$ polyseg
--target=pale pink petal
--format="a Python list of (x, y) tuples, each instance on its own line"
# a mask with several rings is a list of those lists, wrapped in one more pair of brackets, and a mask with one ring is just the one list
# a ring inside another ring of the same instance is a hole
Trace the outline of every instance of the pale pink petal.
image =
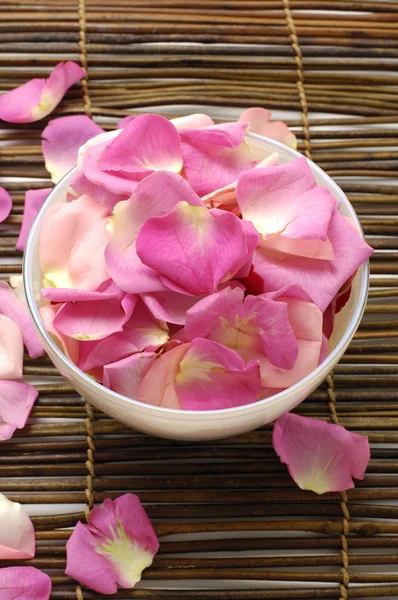
[(24, 288), (22, 275), (10, 275), (9, 280), (10, 286), (14, 291), (16, 295), (22, 302), (26, 304), (27, 303)]
[(146, 568), (150, 566), (159, 547), (157, 536), (147, 515), (138, 497), (132, 494), (126, 494), (113, 501), (106, 499), (100, 507), (94, 508), (91, 512), (88, 525), (83, 525), (80, 521), (66, 544), (67, 556), (66, 574), (87, 587), (103, 594), (116, 594), (118, 585), (124, 588), (132, 588), (140, 581), (142, 572)]
[(24, 427), (38, 394), (37, 390), (32, 386), (20, 381), (16, 381), (0, 380), (0, 440), (10, 439), (17, 428), (20, 429)]
[(43, 118), (52, 112), (62, 99), (68, 88), (85, 76), (83, 69), (76, 63), (69, 61), (58, 63), (51, 73), (48, 79), (33, 79), (18, 87), (0, 96), (0, 118), (6, 121), (14, 123), (29, 123)]
[(226, 123), (221, 125), (215, 125), (198, 129), (180, 130), (182, 154), (184, 161), (184, 175), (192, 187), (200, 196), (204, 196), (235, 181), (241, 172), (254, 167), (254, 163), (251, 157), (249, 148), (244, 141), (244, 136), (248, 123)]
[(0, 534), (0, 560), (8, 559), (15, 560), (20, 559), (33, 558), (35, 554), (35, 532), (32, 522), (20, 503), (10, 501), (2, 494), (0, 494), (0, 521), (1, 525)]
[(116, 130), (106, 131), (99, 134), (85, 142), (78, 150), (77, 167), (80, 169), (83, 165), (83, 161), (86, 154), (89, 149), (99, 145), (103, 145), (105, 143), (109, 143), (119, 135), (121, 134), (121, 129), (114, 129)]
[(12, 200), (10, 196), (6, 190), (2, 187), (0, 185), (0, 223), (4, 221), (8, 216), (10, 213), (12, 206)]
[(54, 327), (53, 322), (58, 310), (64, 305), (60, 304), (50, 304), (42, 306), (39, 310), (40, 314), (45, 328), (59, 348), (76, 364), (77, 364), (79, 356), (79, 342), (75, 339), (62, 334)]
[(106, 231), (108, 215), (106, 207), (96, 202), (87, 196), (83, 196), (76, 201), (52, 206), (45, 214), (40, 233), (40, 261), (45, 280), (44, 287), (54, 286), (63, 288), (74, 287), (79, 289), (96, 290), (102, 282), (110, 278), (105, 266), (104, 251), (110, 237)]
[(46, 168), (50, 173), (52, 181), (56, 183), (68, 172), (76, 165), (79, 147), (85, 143), (86, 141), (105, 131), (95, 123), (92, 119), (85, 115), (74, 115), (59, 118), (51, 121), (49, 123), (42, 133), (42, 150)]
[(175, 118), (170, 120), (173, 124), (177, 130), (194, 129), (199, 129), (204, 127), (208, 127), (214, 125), (213, 121), (208, 115), (200, 113), (196, 113), (184, 116)]
[(0, 594), (1, 600), (49, 600), (50, 598), (52, 584), (49, 576), (40, 570), (33, 567), (25, 566), (20, 567), (8, 567), (0, 569)]
[(295, 149), (297, 148), (297, 142), (296, 137), (290, 130), (285, 123), (280, 121), (270, 122), (271, 115), (272, 115), (271, 111), (265, 109), (260, 107), (253, 107), (244, 111), (239, 117), (239, 121), (250, 122), (250, 131), (279, 141)]
[(319, 359), (319, 364), (320, 364), (325, 360), (328, 355), (329, 351), (328, 339), (324, 334), (322, 337), (322, 341), (320, 354)]
[(107, 207), (109, 215), (111, 214), (114, 208), (117, 203), (128, 198), (130, 194), (115, 194), (99, 185), (93, 183), (86, 178), (82, 169), (78, 169), (78, 170), (70, 181), (67, 196), (67, 201), (71, 202), (84, 195), (90, 196), (95, 201), (102, 204)]
[(157, 357), (156, 353), (150, 352), (140, 352), (121, 360), (104, 366), (103, 381), (103, 385), (116, 392), (133, 399), (138, 399), (139, 387), (142, 380)]
[(111, 171), (121, 171), (129, 173), (141, 173), (148, 174), (153, 171), (166, 170), (179, 173), (182, 167), (182, 159), (179, 135), (175, 127), (166, 118), (153, 114), (146, 114), (138, 117), (130, 122), (113, 141), (107, 144), (98, 163), (99, 169)]
[(159, 357), (152, 365), (140, 384), (138, 398), (141, 402), (165, 408), (178, 409), (183, 408), (177, 396), (175, 389), (175, 380), (180, 368), (180, 363), (187, 352), (189, 348), (190, 344), (177, 344), (174, 348)]
[(120, 290), (112, 280), (108, 280), (103, 283), (96, 291), (82, 290), (75, 288), (43, 288), (41, 291), (43, 297), (51, 302), (77, 302), (101, 300), (116, 299), (122, 299), (126, 294)]
[(2, 314), (0, 314), (0, 379), (20, 379), (22, 376), (23, 350), (23, 342), (21, 333), (19, 328), (13, 320)]
[(193, 295), (199, 295), (216, 291), (218, 285), (232, 277), (251, 257), (247, 242), (251, 244), (255, 237), (247, 234), (241, 220), (231, 213), (222, 211), (214, 215), (204, 207), (190, 205), (186, 202), (179, 202), (175, 208), (165, 216), (150, 219), (142, 227), (137, 238), (137, 253), (144, 264), (158, 272), (164, 284), (175, 291)]
[(155, 317), (173, 324), (184, 325), (187, 312), (198, 300), (198, 297), (189, 296), (172, 291), (166, 291), (154, 293), (142, 294), (141, 295), (142, 300), (154, 316)]
[(246, 361), (257, 358), (261, 355), (266, 356), (275, 366), (291, 369), (294, 365), (297, 357), (298, 349), (296, 339), (289, 321), (287, 306), (285, 302), (279, 302), (266, 298), (265, 295), (244, 297), (244, 292), (240, 288), (227, 288), (205, 298), (196, 303), (186, 314), (185, 334), (188, 341), (197, 338), (207, 338), (234, 350)]
[(8, 317), (16, 323), (22, 334), (23, 341), (31, 357), (36, 358), (44, 354), (44, 350), (35, 329), (26, 303), (20, 299), (15, 291), (5, 282), (0, 282), (0, 313)]
[(175, 380), (175, 390), (178, 398), (184, 408), (188, 410), (215, 410), (235, 407), (255, 402), (261, 386), (260, 374), (258, 362), (250, 361), (246, 367), (242, 358), (234, 351), (222, 345), (212, 341), (198, 338), (192, 341), (188, 350), (180, 363), (179, 370)]
[(331, 424), (318, 420), (289, 413), (279, 418), (275, 424), (273, 434), (273, 445), (282, 462), (287, 464), (290, 474), (300, 488), (310, 490), (320, 494), (328, 492), (340, 492), (354, 487), (353, 476), (357, 479), (363, 479), (370, 457), (369, 441), (367, 437), (350, 432), (340, 425)]
[(105, 299), (89, 301), (81, 301), (67, 302), (57, 313), (52, 324), (61, 334), (72, 337), (78, 340), (97, 340), (105, 338), (114, 333), (122, 331), (124, 323), (130, 318), (138, 297), (127, 296), (124, 304), (118, 299)]
[(165, 288), (158, 276), (153, 270), (142, 264), (136, 253), (136, 239), (140, 229), (146, 221), (152, 217), (165, 215), (175, 207), (183, 199), (191, 205), (203, 206), (200, 199), (181, 176), (167, 171), (158, 171), (142, 180), (129, 200), (117, 204), (109, 221), (107, 227), (110, 237), (110, 241), (105, 252), (105, 257), (108, 270), (116, 284), (124, 290), (131, 293), (140, 293), (161, 291)]
[(333, 247), (335, 259), (331, 261), (313, 259), (293, 256), (279, 252), (260, 248), (255, 249), (253, 262), (255, 271), (264, 280), (264, 292), (278, 290), (287, 285), (296, 284), (306, 291), (315, 304), (323, 311), (325, 310), (346, 280), (369, 258), (373, 251), (360, 236), (356, 233), (339, 212), (335, 210), (332, 217), (328, 231), (328, 235)]
[(44, 188), (42, 189), (28, 190), (25, 195), (23, 218), (19, 236), (16, 245), (16, 249), (22, 252), (24, 251), (25, 247), (31, 227), (37, 214), (52, 190), (52, 188)]

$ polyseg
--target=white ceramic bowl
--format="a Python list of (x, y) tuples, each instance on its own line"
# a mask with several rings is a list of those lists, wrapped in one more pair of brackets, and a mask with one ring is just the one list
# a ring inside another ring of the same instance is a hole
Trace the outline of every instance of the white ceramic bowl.
[[(44, 327), (39, 312), (42, 274), (40, 269), (38, 249), (40, 228), (45, 212), (54, 204), (66, 201), (66, 192), (74, 170), (71, 170), (56, 186), (49, 196), (33, 224), (26, 247), (23, 270), (25, 290), (30, 311), (40, 338), (54, 365), (79, 393), (96, 407), (121, 422), (138, 430), (154, 435), (177, 440), (208, 440), (228, 437), (250, 431), (274, 420), (295, 407), (317, 388), (340, 359), (348, 346), (360, 322), (367, 298), (369, 267), (367, 263), (360, 268), (354, 280), (350, 300), (336, 318), (335, 327), (330, 343), (329, 354), (323, 363), (309, 375), (290, 388), (269, 398), (252, 404), (229, 409), (208, 411), (182, 411), (152, 406), (120, 395), (102, 386), (75, 366), (60, 350)], [(273, 140), (254, 134), (248, 133), (246, 140), (254, 151), (256, 159), (264, 158), (274, 151), (279, 152), (281, 164), (301, 157), (299, 153)], [(344, 194), (331, 178), (312, 162), (308, 161), (318, 184), (328, 188), (340, 204), (341, 213), (351, 216), (361, 229), (355, 212)]]

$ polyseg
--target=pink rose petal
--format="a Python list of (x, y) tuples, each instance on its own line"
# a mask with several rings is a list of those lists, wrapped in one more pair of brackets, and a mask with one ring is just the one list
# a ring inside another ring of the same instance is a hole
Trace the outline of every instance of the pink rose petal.
[(172, 291), (166, 291), (154, 293), (142, 294), (141, 295), (142, 300), (154, 316), (155, 317), (173, 324), (184, 325), (187, 312), (198, 300), (198, 297), (189, 296)]
[(74, 115), (59, 118), (51, 121), (49, 123), (42, 133), (42, 150), (46, 168), (50, 173), (52, 181), (56, 183), (68, 172), (76, 165), (79, 147), (88, 140), (105, 131), (86, 115)]
[(363, 479), (370, 457), (370, 449), (367, 437), (350, 432), (340, 425), (329, 424), (319, 420), (300, 416), (289, 413), (279, 418), (275, 424), (273, 434), (273, 445), (282, 462), (286, 464), (292, 477), (300, 488), (310, 490), (320, 494), (328, 492), (340, 492), (354, 487), (353, 476), (357, 479)]
[(152, 564), (153, 559), (158, 550), (159, 545), (156, 534), (148, 517), (138, 497), (132, 494), (126, 494), (113, 501), (106, 499), (100, 507), (94, 508), (91, 512), (88, 525), (79, 522), (76, 526), (66, 545), (67, 555), (66, 574), (75, 579), (81, 584), (102, 594), (113, 594), (117, 592), (118, 585), (124, 588), (132, 588), (140, 581), (143, 570)]
[(190, 344), (177, 344), (174, 348), (159, 357), (152, 365), (143, 379), (139, 387), (139, 392), (138, 399), (144, 403), (178, 410), (183, 408), (177, 396), (175, 388), (175, 380), (179, 370), (181, 361), (189, 349)]
[(239, 123), (233, 122), (196, 129), (180, 130), (182, 152), (184, 163), (184, 175), (197, 194), (204, 196), (235, 181), (241, 172), (254, 167), (248, 146), (244, 141), (244, 136), (248, 123)]
[(22, 378), (23, 350), (23, 342), (21, 333), (19, 328), (13, 320), (2, 314), (0, 314), (0, 379), (18, 379)]
[(0, 594), (1, 600), (49, 600), (50, 598), (52, 584), (49, 576), (40, 570), (33, 567), (8, 567), (0, 569)]
[(270, 119), (272, 113), (270, 111), (260, 107), (253, 107), (244, 111), (239, 117), (239, 121), (250, 122), (250, 131), (284, 143), (294, 149), (297, 149), (297, 140), (295, 135), (290, 130), (285, 123), (278, 121), (271, 122)]
[(172, 119), (170, 121), (175, 127), (179, 131), (187, 129), (200, 129), (206, 127), (213, 126), (214, 124), (213, 120), (207, 115), (202, 113), (195, 113), (192, 114)]
[(3, 314), (13, 320), (19, 328), (22, 334), (23, 341), (32, 359), (44, 355), (44, 350), (35, 329), (26, 303), (19, 298), (14, 290), (5, 282), (0, 282), (0, 314)]
[(22, 252), (24, 251), (31, 227), (37, 214), (52, 190), (52, 188), (44, 188), (42, 189), (28, 190), (25, 195), (23, 218), (19, 236), (16, 245), (16, 249)]
[[(12, 201), (11, 197), (8, 193), (4, 188), (0, 186), (0, 223), (2, 222), (7, 218), (11, 211), (12, 205)], [(1, 95), (0, 98), (1, 100)]]
[(133, 399), (138, 399), (140, 383), (157, 357), (154, 352), (141, 352), (132, 355), (121, 360), (104, 366), (103, 385), (116, 392)]
[(78, 169), (70, 181), (67, 196), (67, 201), (70, 202), (86, 195), (90, 197), (97, 202), (102, 204), (107, 207), (109, 215), (111, 215), (116, 204), (119, 202), (128, 198), (130, 194), (115, 194), (104, 188), (91, 182), (86, 178), (82, 169)]
[(101, 300), (116, 299), (122, 299), (126, 294), (116, 286), (113, 281), (110, 279), (102, 283), (96, 291), (82, 290), (75, 288), (42, 288), (41, 292), (43, 297), (51, 302), (77, 302)]
[(190, 347), (180, 363), (179, 371), (175, 379), (175, 390), (178, 398), (183, 407), (188, 410), (215, 410), (235, 407), (255, 402), (261, 385), (259, 366), (257, 361), (251, 361), (246, 365), (240, 356), (234, 351), (210, 340), (196, 339), (191, 342)]
[(76, 63), (70, 61), (57, 64), (51, 73), (48, 79), (33, 79), (14, 89), (0, 96), (0, 118), (6, 121), (14, 123), (28, 123), (36, 121), (43, 118), (52, 112), (62, 99), (68, 88), (85, 76), (83, 69)]
[(40, 233), (40, 261), (42, 270), (46, 280), (45, 287), (51, 286), (63, 288), (74, 287), (80, 289), (95, 290), (110, 277), (105, 267), (104, 250), (110, 237), (106, 231), (108, 215), (106, 207), (96, 202), (87, 196), (83, 196), (76, 201), (52, 206), (45, 214)]
[(288, 312), (286, 303), (273, 301), (263, 296), (244, 296), (243, 290), (227, 288), (223, 290), (198, 301), (186, 314), (185, 334), (188, 341), (197, 338), (207, 338), (234, 350), (246, 361), (259, 358), (260, 355), (266, 356), (275, 366), (291, 369), (294, 365), (297, 357), (298, 349), (296, 339), (289, 321)]
[[(241, 220), (231, 213), (220, 211), (214, 215), (204, 207), (190, 205), (186, 202), (179, 202), (174, 209), (165, 216), (149, 219), (142, 227), (137, 238), (137, 254), (145, 265), (155, 270), (161, 277), (162, 282), (171, 289), (185, 294), (196, 295), (214, 292), (219, 284), (232, 278), (237, 271), (250, 259), (256, 234), (248, 233)], [(249, 251), (248, 245), (252, 246)]]
[[(1, 525), (0, 534), (0, 559), (7, 559), (16, 560), (20, 559), (33, 558), (35, 554), (35, 532), (32, 522), (20, 503), (10, 501), (2, 494), (0, 494), (0, 521)], [(0, 572), (0, 582), (1, 580), (1, 570)], [(1, 381), (0, 383), (0, 391), (1, 389)]]
[(159, 171), (143, 179), (130, 199), (117, 204), (107, 227), (110, 237), (110, 241), (105, 252), (105, 257), (108, 270), (116, 284), (127, 292), (134, 293), (154, 292), (164, 290), (164, 286), (156, 272), (144, 265), (136, 254), (136, 240), (139, 230), (146, 221), (152, 217), (165, 215), (174, 208), (179, 201), (184, 200), (193, 205), (204, 206), (199, 198), (182, 177), (176, 174), (165, 171)]
[(5, 440), (10, 439), (17, 428), (20, 429), (24, 427), (34, 404), (37, 398), (38, 394), (37, 390), (32, 386), (20, 381), (16, 381), (0, 380), (0, 440)]
[(79, 341), (73, 338), (64, 335), (55, 328), (53, 324), (54, 319), (58, 311), (64, 304), (49, 304), (41, 307), (39, 310), (41, 318), (46, 329), (57, 345), (71, 361), (77, 364), (79, 357)]

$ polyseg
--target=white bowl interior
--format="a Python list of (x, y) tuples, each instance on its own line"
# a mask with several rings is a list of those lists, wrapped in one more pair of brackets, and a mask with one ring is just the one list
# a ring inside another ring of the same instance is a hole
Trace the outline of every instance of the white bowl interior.
[[(54, 188), (38, 215), (31, 229), (24, 256), (24, 284), (28, 303), (36, 328), (49, 355), (55, 365), (81, 395), (104, 412), (129, 426), (148, 433), (172, 439), (189, 440), (202, 440), (223, 438), (249, 431), (274, 420), (295, 407), (319, 385), (342, 356), (358, 327), (366, 303), (369, 273), (368, 262), (360, 268), (353, 282), (351, 297), (344, 309), (336, 316), (335, 327), (329, 343), (329, 352), (325, 361), (312, 373), (290, 388), (272, 397), (253, 404), (230, 409), (211, 411), (181, 411), (150, 406), (112, 392), (95, 381), (76, 367), (62, 352), (43, 326), (38, 309), (41, 302), (42, 274), (39, 263), (39, 233), (44, 214), (55, 203), (66, 202), (66, 193), (74, 170), (72, 170)], [(300, 154), (282, 144), (255, 134), (250, 133), (245, 137), (257, 160), (264, 158), (273, 152), (279, 152), (281, 164), (300, 158)], [(312, 162), (308, 161), (317, 183), (327, 188), (339, 202), (341, 213), (354, 219), (361, 232), (360, 224), (352, 207), (344, 194), (334, 181)]]

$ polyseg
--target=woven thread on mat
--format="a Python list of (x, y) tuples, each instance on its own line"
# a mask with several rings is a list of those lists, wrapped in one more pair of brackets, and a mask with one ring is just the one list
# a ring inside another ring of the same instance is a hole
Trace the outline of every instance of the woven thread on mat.
[(85, 0), (79, 0), (79, 6), (78, 10), (79, 18), (79, 37), (80, 59), (82, 67), (86, 72), (86, 76), (81, 81), (81, 87), (83, 96), (84, 108), (86, 115), (92, 117), (91, 104), (88, 87), (88, 65), (87, 58), (86, 35), (86, 19)]
[[(312, 158), (308, 113), (308, 107), (304, 85), (304, 68), (302, 58), (302, 54), (297, 35), (292, 13), (290, 7), (290, 0), (283, 0), (284, 11), (287, 21), (290, 33), (291, 44), (295, 52), (295, 59), (297, 67), (297, 86), (302, 112), (301, 111), (303, 126), (305, 151), (305, 155), (310, 159)], [(350, 529), (349, 524), (350, 515), (348, 507), (348, 499), (345, 491), (341, 493), (340, 505), (342, 512), (342, 531), (340, 535), (341, 543), (340, 555), (342, 563), (341, 570), (342, 581), (340, 585), (340, 600), (348, 600), (348, 595), (349, 577), (348, 568), (349, 564), (348, 555), (348, 545), (347, 538)], [(332, 421), (335, 425), (339, 423), (336, 407), (336, 400), (334, 389), (333, 374), (331, 373), (327, 378), (327, 391), (329, 400), (328, 405)]]

